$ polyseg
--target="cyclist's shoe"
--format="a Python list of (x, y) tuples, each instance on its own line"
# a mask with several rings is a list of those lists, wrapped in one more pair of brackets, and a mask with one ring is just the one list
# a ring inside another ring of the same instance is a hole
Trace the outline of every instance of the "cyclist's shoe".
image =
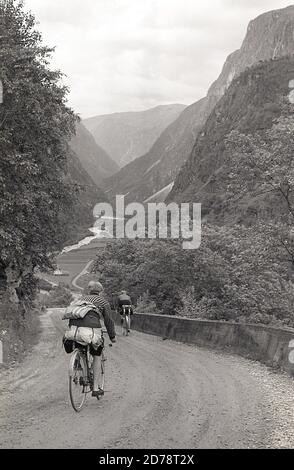
[(104, 395), (104, 391), (100, 388), (96, 391), (92, 391), (92, 396), (95, 397), (99, 398), (99, 397)]

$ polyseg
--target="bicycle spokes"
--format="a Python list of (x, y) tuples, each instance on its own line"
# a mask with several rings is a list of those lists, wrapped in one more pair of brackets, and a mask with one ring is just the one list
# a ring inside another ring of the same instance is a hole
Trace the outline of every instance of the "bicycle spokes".
[[(94, 380), (93, 359), (89, 355), (89, 350), (85, 351), (77, 348), (71, 354), (69, 369), (69, 389), (70, 399), (72, 406), (76, 412), (81, 411), (88, 393), (92, 392), (94, 387)], [(100, 389), (104, 391), (105, 375), (105, 362), (106, 358), (102, 350), (100, 361), (100, 366), (95, 374), (97, 373), (97, 380), (96, 385)]]
[(77, 349), (73, 351), (70, 362), (69, 373), (69, 391), (71, 403), (75, 411), (79, 412), (82, 408), (84, 404), (86, 396), (87, 380), (87, 376), (84, 362), (82, 357), (82, 353)]

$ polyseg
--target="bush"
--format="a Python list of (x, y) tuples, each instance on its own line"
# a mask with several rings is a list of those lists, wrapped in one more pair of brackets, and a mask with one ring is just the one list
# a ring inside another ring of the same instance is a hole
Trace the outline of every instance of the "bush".
[(39, 312), (37, 308), (32, 308), (26, 312), (19, 306), (14, 305), (8, 301), (1, 302), (0, 311), (0, 339), (3, 344), (4, 366), (8, 366), (12, 363), (23, 359), (26, 352), (37, 342), (40, 331), (40, 327)]
[(191, 286), (181, 291), (181, 303), (182, 303), (181, 307), (176, 310), (177, 315), (189, 318), (193, 318), (197, 317), (197, 303), (195, 297), (195, 290), (193, 286), (191, 288)]
[(142, 313), (157, 314), (161, 313), (157, 308), (156, 303), (152, 300), (150, 298), (149, 292), (145, 292), (139, 298), (137, 302), (136, 311), (138, 313)]
[(69, 305), (73, 299), (73, 296), (71, 292), (68, 288), (61, 284), (57, 287), (53, 288), (49, 295), (44, 300), (46, 307), (53, 308), (65, 307)]

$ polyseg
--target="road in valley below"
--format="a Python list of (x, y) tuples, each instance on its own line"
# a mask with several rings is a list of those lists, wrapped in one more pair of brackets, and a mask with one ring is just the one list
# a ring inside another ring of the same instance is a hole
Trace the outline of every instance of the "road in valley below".
[(60, 276), (44, 273), (40, 276), (55, 284), (62, 282), (73, 286), (74, 290), (80, 290), (79, 280), (86, 270), (90, 268), (91, 262), (95, 259), (96, 251), (103, 248), (108, 241), (105, 239), (97, 239), (86, 245), (83, 246), (78, 249), (59, 254), (57, 257), (57, 264), (59, 269), (63, 272), (69, 273), (67, 276)]
[(62, 309), (51, 309), (42, 315), (42, 334), (39, 343), (20, 365), (1, 373), (0, 410), (0, 448), (7, 448), (162, 448), (239, 448), (294, 447), (294, 393), (293, 380), (285, 374), (275, 373), (258, 363), (235, 356), (175, 342), (133, 331), (128, 338), (118, 334), (117, 343), (111, 348), (106, 347), (107, 359), (106, 395), (100, 400), (89, 397), (83, 410), (78, 414), (73, 411), (69, 401), (67, 372), (69, 357), (61, 347), (61, 339), (65, 324), (61, 321)]

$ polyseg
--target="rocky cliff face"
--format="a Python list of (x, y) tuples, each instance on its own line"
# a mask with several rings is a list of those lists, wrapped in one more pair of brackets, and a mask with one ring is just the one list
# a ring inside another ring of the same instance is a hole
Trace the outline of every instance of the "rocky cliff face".
[[(226, 179), (221, 176), (230, 173), (230, 162), (226, 157), (225, 141), (232, 129), (244, 134), (263, 133), (272, 127), (273, 123), (281, 115), (286, 103), (289, 103), (289, 84), (294, 78), (294, 55), (283, 58), (261, 62), (253, 67), (248, 69), (234, 79), (222, 98), (218, 102), (196, 140), (191, 156), (183, 166), (168, 197), (168, 201), (187, 202), (202, 202), (202, 215), (212, 221), (218, 221), (222, 223), (231, 220), (232, 222), (241, 221), (246, 222), (253, 207), (255, 212), (274, 216), (270, 198), (264, 200), (260, 198), (254, 201), (248, 201), (247, 207), (241, 201), (234, 207), (227, 207), (227, 192)], [(289, 113), (293, 116), (294, 108), (290, 106)], [(278, 203), (275, 208), (279, 210)]]
[(169, 185), (176, 179), (179, 169), (190, 156), (198, 134), (215, 106), (227, 89), (234, 78), (241, 74), (245, 69), (261, 61), (284, 56), (294, 51), (294, 5), (284, 9), (268, 12), (258, 17), (249, 24), (246, 36), (240, 49), (230, 54), (226, 61), (219, 77), (211, 86), (206, 97), (186, 108), (174, 123), (173, 123), (164, 131), (148, 153), (144, 156), (136, 160), (116, 175), (106, 181), (104, 186), (111, 197), (116, 193), (127, 194), (126, 199), (131, 200), (143, 201), (158, 192)]
[(268, 60), (277, 58), (294, 53), (294, 4), (283, 9), (266, 12), (250, 22), (247, 29), (247, 33), (240, 49), (229, 55), (218, 78), (211, 86), (207, 94), (208, 106), (211, 110), (224, 93), (234, 78), (247, 68), (262, 60)]
[(185, 105), (179, 104), (173, 104), (160, 106), (141, 112), (124, 112), (98, 116), (84, 120), (84, 124), (93, 135), (97, 144), (103, 147), (117, 164), (121, 167), (129, 163), (147, 152), (165, 128), (178, 117), (181, 112), (185, 109)]

